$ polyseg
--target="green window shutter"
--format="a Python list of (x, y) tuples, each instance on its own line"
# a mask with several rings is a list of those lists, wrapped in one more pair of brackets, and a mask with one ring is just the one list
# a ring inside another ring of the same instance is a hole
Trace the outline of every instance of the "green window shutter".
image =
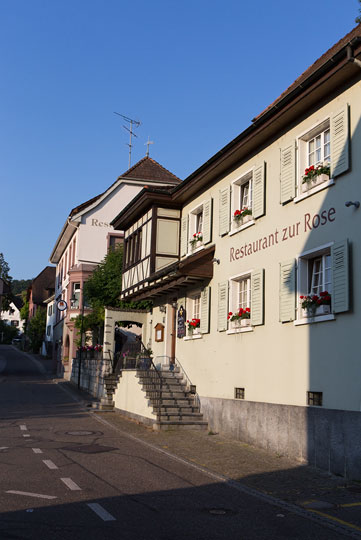
[(227, 187), (219, 191), (219, 235), (222, 236), (229, 232), (230, 222), (230, 189), (231, 188)]
[(285, 203), (291, 200), (295, 197), (296, 193), (296, 153), (295, 142), (289, 146), (281, 150), (280, 178), (280, 200), (281, 204)]
[(349, 169), (349, 124), (348, 120), (349, 116), (348, 104), (343, 109), (332, 116), (331, 121), (331, 178), (335, 177), (345, 172)]
[(212, 199), (209, 199), (204, 203), (203, 208), (203, 243), (206, 244), (212, 241)]
[(295, 319), (295, 315), (296, 277), (296, 261), (293, 259), (280, 264), (280, 322), (287, 322)]
[(344, 240), (344, 241), (336, 243), (331, 247), (332, 267), (332, 303), (333, 313), (339, 313), (344, 312), (349, 310), (349, 257), (348, 240)]
[(201, 334), (209, 333), (210, 325), (210, 299), (211, 287), (205, 287), (201, 293), (201, 313), (200, 330)]
[(251, 322), (252, 326), (255, 326), (264, 324), (264, 269), (258, 269), (260, 270), (253, 271), (251, 275)]
[(256, 166), (253, 171), (253, 205), (252, 214), (254, 218), (258, 218), (264, 215), (265, 213), (265, 163), (263, 163), (259, 166)]
[(181, 237), (180, 254), (181, 256), (185, 256), (187, 254), (188, 250), (188, 216), (183, 216), (181, 222)]
[(223, 331), (227, 330), (228, 303), (228, 281), (226, 281), (218, 284), (218, 308), (217, 331)]

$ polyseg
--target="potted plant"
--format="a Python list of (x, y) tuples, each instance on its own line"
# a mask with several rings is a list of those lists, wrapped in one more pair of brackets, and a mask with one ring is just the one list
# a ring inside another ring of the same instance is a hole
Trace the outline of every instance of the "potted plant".
[(95, 344), (94, 350), (95, 354), (95, 358), (99, 359), (101, 358), (101, 354), (103, 349), (102, 345), (98, 344), (96, 346)]
[(197, 244), (202, 242), (203, 238), (202, 232), (201, 231), (193, 234), (193, 236), (189, 243), (190, 243), (192, 249), (194, 249), (197, 245)]
[(233, 219), (236, 223), (238, 227), (239, 226), (251, 220), (252, 218), (252, 210), (247, 207), (245, 207), (240, 210), (236, 210), (233, 215)]
[(187, 320), (186, 323), (187, 324), (188, 332), (190, 335), (197, 334), (199, 333), (200, 323), (200, 319), (196, 318), (191, 319), (193, 320)]
[(302, 180), (302, 192), (306, 192), (313, 187), (324, 182), (329, 179), (330, 175), (330, 166), (329, 162), (324, 162), (315, 167), (313, 165), (305, 169), (305, 173)]
[(328, 291), (324, 291), (317, 295), (306, 295), (308, 296), (301, 295), (300, 298), (304, 317), (312, 317), (322, 315), (330, 314), (331, 310), (331, 297)]
[(236, 328), (239, 327), (243, 327), (250, 326), (251, 321), (250, 319), (251, 315), (250, 308), (246, 307), (248, 308), (242, 309), (244, 308), (239, 308), (239, 310), (233, 314), (233, 312), (229, 312), (228, 315), (227, 319), (231, 321), (232, 325)]

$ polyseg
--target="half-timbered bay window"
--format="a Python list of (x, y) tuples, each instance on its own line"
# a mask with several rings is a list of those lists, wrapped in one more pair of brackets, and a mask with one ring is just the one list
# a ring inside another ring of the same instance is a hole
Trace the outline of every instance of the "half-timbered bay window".
[(344, 241), (332, 244), (328, 244), (315, 249), (304, 252), (296, 259), (286, 261), (280, 264), (280, 322), (287, 322), (297, 319), (295, 324), (302, 324), (309, 322), (318, 322), (333, 319), (335, 314), (344, 312), (349, 310), (349, 264), (348, 241)]
[(126, 239), (125, 244), (125, 269), (133, 265), (138, 263), (141, 259), (142, 241), (142, 230), (140, 227), (136, 232), (132, 234)]
[(264, 321), (264, 270), (261, 269), (234, 276), (228, 281), (219, 283), (218, 292), (218, 331), (224, 331), (228, 329), (228, 333), (251, 330), (253, 326), (263, 325)]
[(265, 214), (265, 163), (261, 163), (234, 181), (231, 186), (227, 186), (219, 191), (219, 234), (222, 236), (231, 231), (231, 234), (235, 232), (243, 229), (254, 223), (254, 220)]
[(211, 242), (212, 238), (212, 199), (208, 199), (193, 209), (187, 214), (182, 216), (181, 229), (181, 256), (190, 254), (196, 249)]
[(281, 169), (280, 173), (281, 187), (280, 203), (284, 204), (297, 196), (306, 196), (332, 184), (334, 179), (349, 169), (349, 116), (348, 105), (339, 111), (326, 118), (319, 124), (299, 136), (296, 141), (292, 141), (281, 150)]

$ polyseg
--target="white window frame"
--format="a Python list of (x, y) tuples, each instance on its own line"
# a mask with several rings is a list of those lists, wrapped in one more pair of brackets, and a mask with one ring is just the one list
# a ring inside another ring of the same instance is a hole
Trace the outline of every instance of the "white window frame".
[(250, 219), (246, 222), (239, 225), (236, 222), (233, 218), (235, 210), (240, 210), (243, 206), (241, 204), (242, 186), (249, 182), (250, 187), (251, 199), (251, 203), (248, 207), (253, 211), (253, 186), (253, 168), (252, 168), (241, 175), (231, 183), (231, 225), (229, 234), (230, 236), (238, 232), (247, 228), (255, 223), (253, 216), (250, 216)]
[[(313, 194), (334, 184), (334, 181), (331, 177), (327, 180), (325, 180), (304, 192), (302, 190), (302, 182), (305, 171), (310, 165), (308, 158), (308, 146), (309, 142), (320, 134), (324, 134), (327, 130), (331, 132), (331, 120), (331, 116), (327, 116), (322, 121), (315, 124), (302, 133), (297, 138), (297, 194), (294, 200), (297, 202)], [(315, 162), (314, 165), (324, 162), (324, 157), (322, 154), (320, 161)], [(330, 138), (328, 142), (331, 149), (331, 133), (330, 134)], [(332, 157), (330, 152), (329, 159), (330, 166)], [(324, 148), (322, 144), (322, 149)]]
[[(203, 237), (201, 241), (197, 242), (193, 249), (192, 248), (190, 242), (193, 238), (193, 235), (198, 232), (202, 232), (202, 238), (204, 231), (204, 202), (200, 203), (196, 207), (189, 211), (188, 216), (189, 216), (188, 239), (187, 251), (189, 255), (189, 253), (193, 253), (198, 250), (203, 248)], [(202, 214), (202, 227), (201, 231), (197, 231), (197, 222), (199, 214)]]
[[(81, 286), (81, 282), (72, 282), (71, 291), (70, 308), (73, 309), (80, 309), (80, 300)], [(78, 296), (79, 294), (77, 301), (78, 301), (78, 305), (77, 306), (74, 304), (73, 297), (76, 292), (78, 292)], [(79, 288), (75, 289), (75, 285), (79, 285)]]
[[(295, 326), (319, 322), (334, 320), (336, 316), (332, 313), (328, 314), (316, 314), (313, 317), (307, 316), (301, 306), (300, 295), (310, 295), (309, 274), (310, 260), (312, 260), (330, 253), (334, 242), (330, 242), (310, 250), (305, 251), (297, 256), (297, 317), (294, 323)], [(332, 275), (332, 260), (331, 263), (330, 273), (331, 277), (331, 285), (328, 289), (332, 297), (333, 292)]]
[[(191, 313), (191, 316), (188, 316), (187, 319), (190, 320), (194, 318), (201, 318), (201, 290), (197, 290), (189, 294), (187, 298), (187, 309), (188, 313)], [(200, 327), (195, 329), (191, 334), (187, 332), (187, 335), (182, 339), (186, 340), (197, 339), (202, 338), (202, 335), (200, 331)], [(196, 313), (196, 300), (199, 299), (198, 306), (198, 317), (195, 317)]]
[[(248, 307), (252, 308), (251, 288), (251, 284), (252, 270), (249, 270), (236, 275), (229, 278), (228, 312), (235, 313), (239, 308), (239, 283), (247, 279), (248, 280), (247, 293), (247, 299), (249, 303)], [(228, 323), (228, 327), (227, 334), (232, 334), (236, 333), (253, 331), (253, 328), (250, 323), (248, 326), (241, 327), (237, 325), (229, 320)], [(237, 298), (237, 307), (235, 304), (235, 298)], [(238, 288), (235, 293), (234, 288)]]

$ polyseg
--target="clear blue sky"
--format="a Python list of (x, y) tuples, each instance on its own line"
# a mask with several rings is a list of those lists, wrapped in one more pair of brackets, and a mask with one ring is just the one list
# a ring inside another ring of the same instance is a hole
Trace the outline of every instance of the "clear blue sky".
[(149, 155), (183, 179), (248, 126), (252, 118), (265, 108), (311, 64), (329, 48), (354, 27), (359, 5), (357, 0), (245, 1), (165, 0), (0, 0), (0, 248), (11, 267), (11, 275), (17, 279), (33, 278), (47, 265), (51, 250), (71, 208), (105, 190), (128, 166), (128, 137), (113, 110), (142, 121), (134, 147), (132, 164), (145, 156), (147, 135), (155, 142)]

